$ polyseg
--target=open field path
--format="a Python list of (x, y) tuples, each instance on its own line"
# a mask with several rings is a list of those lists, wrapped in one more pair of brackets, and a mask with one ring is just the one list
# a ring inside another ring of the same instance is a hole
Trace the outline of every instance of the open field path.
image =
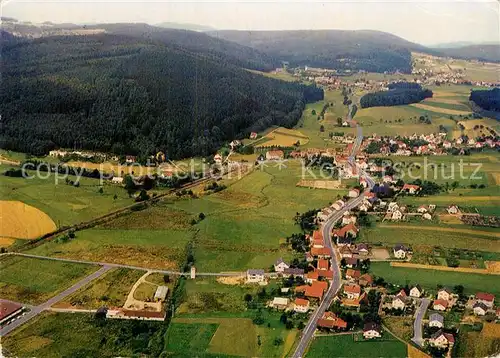
[(104, 274), (112, 268), (111, 266), (103, 266), (98, 270), (82, 279), (74, 285), (67, 289), (61, 292), (40, 305), (32, 307), (32, 309), (28, 313), (11, 323), (5, 326), (0, 329), (0, 337), (6, 336), (8, 334), (42, 312), (50, 308), (51, 306), (67, 297), (86, 285)]
[[(13, 252), (0, 254), (0, 257), (5, 256), (12, 255), (25, 257), (39, 259), (83, 264), (103, 266), (113, 268), (125, 268), (134, 270), (147, 271), (154, 273), (159, 273), (183, 276), (188, 276), (191, 274), (183, 272), (171, 270), (165, 270), (121, 264), (102, 262), (87, 261), (83, 260), (68, 259), (64, 258), (43, 256)], [(246, 275), (246, 272), (221, 272), (217, 273), (201, 272), (197, 272), (196, 275), (199, 276), (216, 276), (220, 277), (229, 276), (237, 276)]]
[(442, 271), (458, 272), (467, 273), (483, 274), (488, 275), (500, 275), (500, 272), (492, 270), (484, 269), (479, 269), (462, 267), (458, 267), (438, 266), (412, 263), (404, 262), (397, 262), (391, 261), (390, 264), (393, 267), (409, 268), (420, 269), (424, 269)]
[(405, 229), (431, 231), (449, 232), (476, 235), (487, 236), (496, 238), (500, 239), (500, 232), (487, 231), (468, 229), (450, 228), (435, 226), (424, 226), (402, 225), (398, 225), (380, 224), (379, 227), (395, 229)]

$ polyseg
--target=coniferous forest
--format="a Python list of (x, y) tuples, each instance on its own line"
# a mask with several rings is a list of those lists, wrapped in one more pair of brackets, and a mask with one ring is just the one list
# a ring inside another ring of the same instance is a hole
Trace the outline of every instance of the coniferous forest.
[(84, 149), (126, 154), (148, 155), (160, 150), (172, 159), (211, 154), (225, 142), (274, 125), (290, 127), (296, 124), (306, 103), (323, 99), (323, 90), (314, 87), (270, 79), (238, 67), (219, 54), (215, 60), (210, 53), (190, 51), (177, 45), (171, 46), (163, 42), (119, 35), (103, 34), (92, 36), (47, 37), (29, 41), (14, 42), (3, 36), (2, 58), (3, 62), (0, 108), (2, 115), (2, 130), (0, 136), (0, 147), (40, 155), (58, 147)]
[(389, 85), (389, 90), (365, 94), (360, 100), (361, 107), (364, 108), (379, 106), (390, 106), (403, 105), (420, 102), (426, 98), (432, 97), (433, 93), (430, 89), (423, 89), (420, 85), (415, 83), (400, 82)]
[(471, 91), (470, 100), (472, 101), (482, 108), (489, 111), (495, 111), (500, 112), (500, 88), (496, 88), (489, 90), (475, 90)]

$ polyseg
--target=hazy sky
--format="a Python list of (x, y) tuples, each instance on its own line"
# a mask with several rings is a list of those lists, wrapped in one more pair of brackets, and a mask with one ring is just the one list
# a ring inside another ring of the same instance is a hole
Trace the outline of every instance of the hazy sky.
[(389, 1), (360, 0), (354, 1), (337, 0), (326, 2), (304, 1), (239, 1), (235, 0), (217, 1), (171, 1), (151, 0), (141, 1), (119, 0), (2, 0), (2, 15), (16, 18), (20, 20), (36, 22), (50, 21), (55, 22), (91, 23), (108, 22), (144, 22), (152, 24), (163, 22), (191, 23), (210, 26), (219, 29), (266, 30), (299, 29), (372, 29), (390, 32), (411, 41), (426, 44), (460, 41), (500, 41), (499, 14), (500, 6), (498, 0), (481, 0), (413, 1), (409, 0)]

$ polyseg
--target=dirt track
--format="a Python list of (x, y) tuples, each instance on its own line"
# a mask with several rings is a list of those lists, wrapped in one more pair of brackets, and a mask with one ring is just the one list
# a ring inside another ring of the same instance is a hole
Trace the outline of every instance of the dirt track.
[(398, 226), (383, 224), (380, 225), (380, 227), (392, 228), (405, 229), (419, 230), (434, 231), (446, 232), (461, 233), (475, 235), (488, 236), (496, 238), (500, 238), (500, 233), (494, 232), (477, 230), (467, 229), (448, 228), (444, 227), (426, 226), (399, 225)]

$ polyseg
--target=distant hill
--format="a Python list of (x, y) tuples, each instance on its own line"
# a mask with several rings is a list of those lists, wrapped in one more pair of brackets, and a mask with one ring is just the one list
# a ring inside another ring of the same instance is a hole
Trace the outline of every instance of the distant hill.
[[(190, 49), (183, 48), (174, 41), (166, 41), (164, 35), (129, 36), (101, 33), (93, 35), (44, 37), (32, 40), (14, 38), (2, 35), (2, 90), (0, 94), (0, 112), (2, 116), (2, 130), (0, 134), (0, 148), (41, 155), (56, 147), (78, 148), (113, 152), (117, 154), (138, 154), (141, 158), (161, 150), (173, 159), (213, 154), (225, 141), (246, 136), (252, 131), (259, 131), (274, 125), (292, 127), (301, 116), (306, 102), (323, 99), (323, 89), (268, 78), (240, 68), (231, 63), (234, 59), (226, 59), (223, 54), (224, 46), (215, 55), (194, 37), (185, 38)], [(224, 42), (212, 39), (212, 43), (219, 44)], [(199, 52), (192, 50), (198, 46)]]
[(208, 56), (226, 62), (245, 68), (263, 71), (268, 71), (276, 68), (280, 63), (268, 55), (252, 48), (222, 39), (215, 38), (203, 33), (192, 31), (173, 29), (167, 29), (153, 26), (146, 24), (135, 24), (119, 23), (117, 24), (99, 24), (86, 27), (89, 28), (101, 28), (105, 29), (107, 33), (120, 35), (124, 35), (161, 43), (191, 51), (198, 52), (202, 52)]
[(209, 26), (194, 24), (186, 23), (164, 22), (156, 24), (154, 26), (158, 27), (174, 29), (189, 30), (191, 31), (204, 32), (217, 30), (214, 28)]
[(490, 62), (500, 62), (500, 44), (484, 44), (480, 45), (471, 45), (462, 47), (454, 48), (440, 48), (436, 50), (445, 56), (456, 58), (467, 59), (476, 59), (481, 61)]
[(386, 32), (363, 30), (358, 31), (336, 30), (310, 30), (288, 31), (241, 31), (225, 30), (208, 33), (215, 37), (236, 42), (242, 45), (251, 47), (267, 54), (274, 58), (284, 61), (289, 61), (291, 66), (297, 66), (308, 65), (314, 67), (334, 68), (348, 70), (363, 70), (375, 72), (394, 71), (398, 70), (407, 73), (411, 72), (411, 51), (436, 52)]

